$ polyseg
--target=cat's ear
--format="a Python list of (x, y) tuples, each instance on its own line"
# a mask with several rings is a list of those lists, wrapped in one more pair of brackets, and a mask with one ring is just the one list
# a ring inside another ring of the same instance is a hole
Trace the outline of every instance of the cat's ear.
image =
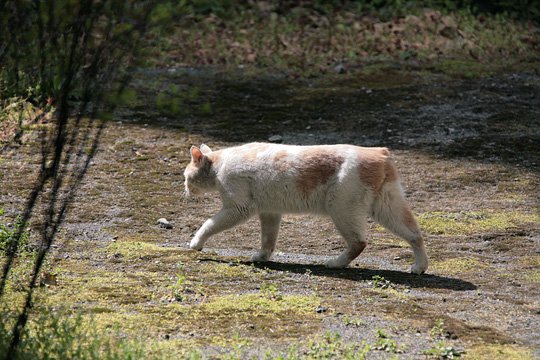
[(202, 162), (204, 155), (200, 149), (195, 146), (192, 146), (190, 150), (191, 155), (191, 159), (194, 164), (198, 165), (202, 164)]
[(202, 153), (206, 155), (212, 152), (212, 151), (206, 144), (202, 144), (200, 147), (200, 149), (202, 152)]

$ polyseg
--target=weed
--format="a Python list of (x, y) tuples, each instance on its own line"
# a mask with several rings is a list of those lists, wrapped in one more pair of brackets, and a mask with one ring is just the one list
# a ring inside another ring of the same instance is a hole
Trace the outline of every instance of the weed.
[(444, 337), (446, 331), (444, 327), (444, 319), (440, 318), (435, 321), (435, 324), (430, 331), (430, 333), (431, 337), (436, 339)]
[(262, 295), (271, 300), (281, 300), (284, 298), (283, 297), (278, 290), (276, 285), (272, 284), (263, 283), (260, 288), (260, 291)]
[(372, 278), (371, 284), (376, 288), (387, 289), (392, 288), (395, 286), (388, 280), (387, 280), (383, 277), (378, 275), (374, 275)]
[(461, 356), (462, 352), (449, 345), (440, 339), (446, 338), (447, 332), (444, 326), (444, 319), (438, 318), (430, 331), (430, 335), (433, 339), (438, 340), (435, 345), (431, 348), (424, 351), (425, 355), (435, 356), (440, 359), (453, 359)]
[(379, 350), (391, 353), (396, 353), (401, 352), (398, 348), (396, 341), (388, 337), (388, 336), (382, 329), (378, 329), (377, 332), (377, 339), (373, 347), (375, 350)]
[(12, 248), (15, 244), (17, 235), (19, 233), (18, 246), (19, 251), (28, 251), (29, 232), (24, 229), (26, 225), (22, 222), (22, 218), (18, 215), (15, 222), (12, 226), (11, 224), (0, 223), (0, 251), (3, 255), (8, 256), (13, 255)]
[(456, 349), (452, 346), (447, 345), (444, 341), (440, 341), (435, 344), (435, 346), (431, 348), (424, 351), (424, 355), (435, 356), (440, 359), (454, 359), (461, 356), (464, 353), (461, 351)]
[[(143, 358), (144, 349), (142, 343), (124, 340), (117, 336), (102, 336), (91, 323), (84, 324), (82, 316), (67, 316), (63, 314), (45, 311), (30, 319), (28, 326), (23, 331), (20, 343), (14, 358), (19, 359), (39, 359), (43, 358), (52, 359), (132, 359)], [(5, 310), (0, 310), (1, 314), (0, 329), (0, 353), (5, 354), (9, 345), (11, 333), (9, 330), (15, 316)]]
[(340, 334), (338, 333), (327, 332), (322, 341), (311, 341), (306, 352), (306, 358), (311, 359), (332, 359), (336, 358), (345, 359), (365, 359), (367, 353), (371, 350), (370, 346), (364, 343), (358, 346), (352, 344), (348, 344), (343, 341)]
[(171, 286), (172, 294), (173, 298), (177, 301), (183, 301), (184, 299), (184, 292), (186, 289), (186, 276), (183, 274), (178, 274), (177, 272), (176, 277), (176, 282)]
[(346, 314), (343, 318), (343, 322), (346, 326), (359, 327), (366, 324), (360, 319), (352, 318), (347, 315)]
[(244, 353), (245, 349), (252, 344), (249, 339), (241, 338), (239, 334), (237, 333), (228, 341), (229, 345), (232, 341), (232, 347), (229, 351), (229, 353), (224, 355), (219, 358), (225, 360), (229, 360), (240, 359), (245, 358)]

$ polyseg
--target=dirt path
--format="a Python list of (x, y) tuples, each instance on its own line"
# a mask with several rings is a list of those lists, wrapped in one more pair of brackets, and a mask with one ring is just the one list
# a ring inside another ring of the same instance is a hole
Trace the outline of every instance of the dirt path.
[[(399, 71), (391, 66), (376, 73), (363, 71), (298, 81), (284, 77), (240, 76), (190, 70), (141, 72), (137, 77), (138, 99), (108, 124), (96, 159), (66, 223), (62, 241), (49, 265), (58, 277), (58, 285), (41, 289), (44, 304), (57, 304), (66, 309), (92, 315), (98, 327), (110, 332), (114, 325), (125, 335), (150, 339), (155, 348), (179, 353), (199, 351), (209, 356), (228, 353), (241, 357), (278, 353), (354, 355), (367, 354), (368, 358), (415, 358), (464, 352), (471, 358), (517, 358), (540, 357), (540, 220), (539, 216), (540, 128), (540, 78), (525, 73), (478, 79), (454, 79), (418, 71)], [(324, 260), (342, 251), (342, 241), (328, 219), (305, 216), (286, 216), (281, 227), (277, 253), (272, 263), (254, 266), (246, 261), (258, 245), (258, 223), (254, 220), (213, 238), (201, 254), (187, 250), (187, 242), (204, 220), (220, 208), (217, 194), (193, 199), (182, 199), (182, 174), (190, 144), (204, 143), (217, 148), (250, 141), (264, 141), (277, 134), (283, 142), (298, 144), (349, 143), (367, 146), (387, 146), (393, 149), (409, 200), (426, 234), (431, 265), (427, 275), (414, 277), (407, 272), (413, 257), (407, 244), (370, 222), (368, 249), (347, 269), (337, 271), (324, 269)], [(8, 155), (1, 165), (5, 187), (0, 194), (7, 215), (16, 211), (27, 187), (20, 175), (32, 172), (28, 159), (33, 150), (30, 144)], [(169, 230), (159, 228), (155, 221), (164, 216), (175, 226)], [(155, 93), (161, 91), (164, 95), (156, 107)]]

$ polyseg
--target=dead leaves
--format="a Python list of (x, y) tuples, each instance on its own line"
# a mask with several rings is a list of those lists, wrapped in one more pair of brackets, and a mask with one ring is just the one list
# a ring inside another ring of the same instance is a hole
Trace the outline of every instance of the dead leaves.
[(526, 51), (518, 47), (537, 46), (538, 37), (512, 23), (514, 33), (523, 32), (518, 44), (510, 38), (501, 38), (499, 42), (491, 41), (490, 35), (481, 35), (492, 26), (498, 27), (499, 34), (505, 26), (495, 24), (493, 19), (484, 18), (483, 23), (471, 15), (444, 15), (438, 11), (428, 9), (418, 14), (399, 17), (386, 21), (352, 12), (318, 13), (307, 8), (280, 15), (272, 11), (262, 17), (248, 12), (237, 18), (223, 20), (213, 15), (195, 22), (186, 22), (179, 29), (173, 59), (179, 64), (192, 66), (213, 64), (226, 65), (253, 64), (292, 68), (329, 70), (339, 63), (356, 63), (366, 58), (380, 56), (401, 59), (421, 56), (427, 58), (456, 55), (478, 59), (489, 58), (489, 54), (498, 52), (500, 48), (515, 47), (514, 51)]

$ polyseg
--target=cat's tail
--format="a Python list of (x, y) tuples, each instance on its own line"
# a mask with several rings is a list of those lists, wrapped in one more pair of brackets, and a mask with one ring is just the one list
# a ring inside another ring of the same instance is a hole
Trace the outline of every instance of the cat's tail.
[(414, 252), (415, 258), (415, 263), (411, 269), (412, 273), (424, 273), (428, 266), (428, 261), (423, 237), (417, 222), (406, 201), (401, 185), (397, 179), (391, 179), (391, 181), (385, 182), (376, 196), (373, 202), (371, 210), (371, 215), (373, 219), (392, 232), (406, 240), (411, 246)]

